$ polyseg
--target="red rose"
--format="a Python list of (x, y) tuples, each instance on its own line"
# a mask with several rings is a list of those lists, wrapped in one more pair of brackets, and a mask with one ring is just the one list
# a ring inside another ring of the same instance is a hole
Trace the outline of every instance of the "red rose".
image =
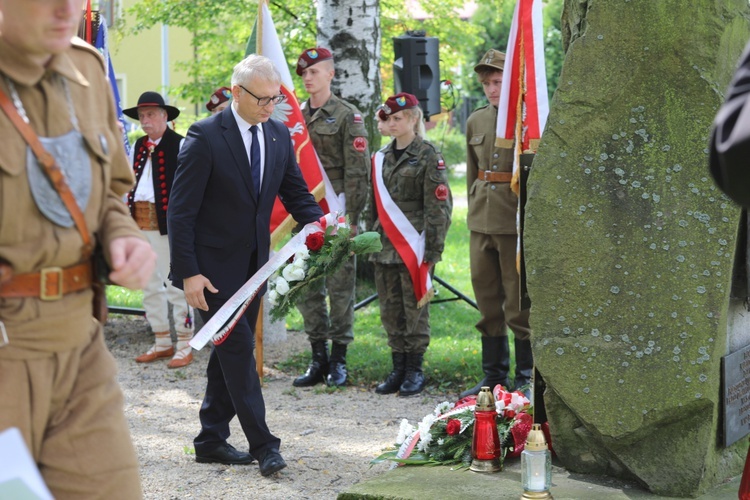
[(322, 232), (317, 232), (309, 234), (306, 238), (305, 243), (307, 247), (310, 251), (318, 251), (323, 247), (324, 243), (324, 236)]
[(461, 424), (460, 420), (456, 419), (449, 419), (446, 425), (446, 432), (449, 436), (453, 436), (459, 434), (461, 428)]

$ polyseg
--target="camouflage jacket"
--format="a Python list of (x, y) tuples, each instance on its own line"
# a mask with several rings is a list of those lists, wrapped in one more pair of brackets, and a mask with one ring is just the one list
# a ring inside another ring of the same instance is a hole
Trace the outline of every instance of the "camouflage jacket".
[(346, 202), (346, 211), (352, 225), (356, 225), (366, 204), (368, 188), (369, 160), (370, 156), (367, 141), (367, 133), (362, 115), (355, 106), (331, 94), (330, 99), (311, 116), (308, 101), (304, 102), (301, 107), (311, 140), (337, 196), (344, 191)]
[[(451, 221), (452, 201), (444, 160), (433, 144), (417, 136), (397, 161), (393, 151), (395, 141), (380, 150), (384, 153), (383, 168), (383, 181), (392, 198), (417, 231), (425, 233), (425, 261), (434, 263), (440, 261), (447, 232)], [(393, 245), (387, 238), (377, 216), (377, 210), (374, 200), (369, 214), (368, 227), (381, 234), (383, 248), (381, 252), (371, 255), (370, 261), (390, 264), (403, 262)]]

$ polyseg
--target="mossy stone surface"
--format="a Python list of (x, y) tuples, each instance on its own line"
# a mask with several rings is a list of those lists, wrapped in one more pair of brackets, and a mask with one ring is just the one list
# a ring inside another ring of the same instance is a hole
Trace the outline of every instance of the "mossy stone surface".
[(524, 239), (535, 361), (550, 389), (548, 415), (563, 463), (571, 469), (634, 478), (659, 495), (696, 496), (740, 469), (743, 457), (737, 446), (725, 450), (720, 444), (720, 366), (727, 349), (727, 309), (740, 210), (717, 190), (707, 170), (707, 146), (711, 124), (740, 54), (750, 35), (747, 1), (693, 0), (688, 9), (682, 0), (568, 0), (562, 20), (567, 29), (567, 54), (542, 141), (529, 178)]

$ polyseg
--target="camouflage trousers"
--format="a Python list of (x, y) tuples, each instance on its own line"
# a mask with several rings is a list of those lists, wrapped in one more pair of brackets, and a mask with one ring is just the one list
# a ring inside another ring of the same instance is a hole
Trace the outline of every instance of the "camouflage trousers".
[[(331, 340), (336, 343), (347, 345), (353, 341), (354, 306), (356, 277), (356, 256), (352, 256), (332, 275), (321, 280), (321, 286), (308, 289), (296, 306), (304, 319), (304, 327), (310, 342), (326, 340)], [(330, 310), (327, 302), (326, 298), (330, 298)]]
[(429, 309), (429, 303), (421, 308), (417, 308), (417, 302), (411, 277), (405, 265), (401, 264), (383, 264), (375, 263), (375, 281), (380, 305), (381, 321), (388, 336), (388, 344), (393, 352), (416, 354), (422, 354), (427, 350), (430, 340)]

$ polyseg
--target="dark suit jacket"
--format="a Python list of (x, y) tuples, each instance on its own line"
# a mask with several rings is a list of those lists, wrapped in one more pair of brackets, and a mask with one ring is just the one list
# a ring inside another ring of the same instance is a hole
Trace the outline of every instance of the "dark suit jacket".
[(750, 42), (746, 47), (740, 61), (740, 65), (727, 92), (726, 100), (715, 118), (710, 147), (710, 170), (718, 186), (732, 199), (745, 207), (750, 207), (750, 100)]
[[(182, 288), (183, 279), (199, 274), (206, 276), (219, 291), (217, 298), (229, 299), (268, 259), (270, 243), (270, 219), (275, 197), (279, 195), (287, 211), (299, 222), (304, 224), (318, 220), (324, 214), (307, 188), (296, 160), (289, 132), (284, 124), (273, 119), (263, 124), (265, 143), (265, 161), (263, 182), (259, 198), (253, 191), (248, 156), (235, 119), (230, 107), (218, 114), (195, 123), (190, 128), (180, 152), (168, 210), (168, 229), (171, 253), (171, 278), (175, 286)], [(257, 252), (257, 259), (251, 262), (253, 252)]]

